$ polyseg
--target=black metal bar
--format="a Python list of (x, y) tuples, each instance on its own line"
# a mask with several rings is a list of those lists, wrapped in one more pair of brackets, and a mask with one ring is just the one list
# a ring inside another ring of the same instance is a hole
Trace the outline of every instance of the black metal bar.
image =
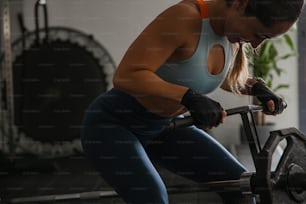
[(261, 145), (258, 134), (257, 130), (254, 116), (252, 112), (249, 114), (251, 115), (251, 119), (254, 132), (254, 136), (252, 137), (255, 137), (257, 144), (258, 152), (261, 152), (262, 150)]
[(117, 193), (115, 191), (111, 190), (107, 190), (105, 191), (99, 191), (87, 192), (68, 194), (63, 194), (51, 195), (26, 197), (14, 198), (9, 200), (8, 202), (13, 204), (24, 203), (35, 203), (39, 202), (44, 203), (42, 202), (60, 201), (77, 200), (82, 199), (80, 200), (87, 199), (92, 199), (107, 198), (118, 197)]
[(243, 106), (235, 108), (228, 109), (226, 110), (227, 114), (227, 116), (233, 115), (235, 114), (239, 114), (251, 112), (255, 112), (262, 111), (263, 109), (263, 107), (259, 105), (246, 105), (248, 106)]
[(36, 42), (38, 46), (40, 44), (40, 40), (39, 31), (40, 30), (39, 25), (39, 8), (41, 5), (43, 9), (44, 21), (45, 38), (44, 39), (46, 42), (48, 39), (49, 32), (48, 23), (48, 14), (46, 2), (42, 2), (41, 0), (37, 0), (37, 3), (36, 1), (34, 10), (35, 20), (35, 30)]
[(25, 34), (27, 31), (27, 30), (24, 24), (24, 19), (22, 14), (20, 13), (19, 12), (17, 16), (18, 20), (20, 29), (22, 34), (21, 38), (22, 40), (22, 49), (25, 50), (26, 46), (26, 41)]
[[(112, 190), (107, 190), (103, 191), (84, 192), (80, 193), (67, 194), (47, 195), (43, 196), (23, 197), (10, 199), (8, 202), (12, 204), (27, 203), (39, 203), (50, 202), (61, 201), (84, 200), (110, 198), (119, 197), (117, 193)], [(241, 180), (228, 180), (226, 181), (218, 181), (212, 182), (202, 183), (195, 185), (183, 185), (171, 186), (167, 187), (168, 194), (180, 194), (184, 193), (203, 192), (225, 192), (240, 191), (241, 184)]]
[[(246, 105), (248, 106), (243, 106), (235, 108), (224, 110), (227, 112), (227, 116), (230, 116), (236, 114), (241, 114), (250, 112), (254, 112), (261, 111), (263, 110), (262, 106), (252, 105)], [(183, 118), (177, 118), (171, 121), (169, 125), (170, 128), (183, 127), (189, 126), (193, 124), (193, 120), (191, 116), (187, 116)]]
[(39, 15), (38, 17), (39, 13), (38, 15), (39, 9), (39, 2), (38, 0), (35, 4), (34, 14), (35, 18), (35, 35), (36, 43), (38, 46), (40, 42), (39, 31)]
[(174, 186), (168, 188), (168, 192), (169, 194), (184, 193), (204, 192), (227, 192), (240, 191), (241, 184), (240, 180), (228, 180), (226, 181), (221, 181), (211, 182), (195, 185), (190, 186), (186, 185), (182, 185)]
[(258, 169), (256, 159), (257, 161), (257, 156), (259, 151), (258, 150), (258, 146), (257, 148), (256, 143), (254, 139), (248, 116), (248, 113), (241, 113), (241, 117), (243, 124), (245, 132), (248, 142), (248, 143), (251, 153), (255, 168)]
[(183, 118), (177, 118), (171, 121), (169, 125), (170, 129), (171, 128), (186, 127), (192, 125), (193, 125), (194, 122), (191, 116), (187, 116)]

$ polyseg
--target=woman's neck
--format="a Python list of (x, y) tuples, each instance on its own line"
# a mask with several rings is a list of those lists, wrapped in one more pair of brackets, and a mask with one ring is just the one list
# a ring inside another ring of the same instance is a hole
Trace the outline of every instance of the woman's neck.
[(208, 0), (210, 1), (206, 1), (208, 5), (208, 10), (210, 22), (210, 24), (212, 28), (217, 35), (223, 36), (224, 34), (224, 25), (226, 13), (226, 8), (227, 6), (224, 0)]

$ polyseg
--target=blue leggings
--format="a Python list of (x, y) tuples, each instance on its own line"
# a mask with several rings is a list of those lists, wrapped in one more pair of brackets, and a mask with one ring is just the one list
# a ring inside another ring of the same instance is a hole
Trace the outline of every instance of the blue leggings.
[[(230, 179), (239, 179), (242, 172), (247, 171), (228, 151), (207, 133), (193, 126), (173, 130), (166, 128), (171, 118), (164, 118), (149, 112), (136, 101), (135, 99), (124, 93), (115, 89), (113, 89), (98, 97), (90, 106), (85, 115), (81, 133), (81, 137), (84, 151), (86, 155), (100, 173), (104, 180), (115, 189), (118, 194), (129, 204), (146, 204), (150, 203), (161, 204), (168, 204), (168, 196), (165, 184), (151, 161), (157, 162), (174, 173), (180, 174), (197, 182), (201, 182)], [(228, 193), (220, 194), (224, 201), (233, 201), (235, 196), (239, 197), (241, 193), (227, 194)]]

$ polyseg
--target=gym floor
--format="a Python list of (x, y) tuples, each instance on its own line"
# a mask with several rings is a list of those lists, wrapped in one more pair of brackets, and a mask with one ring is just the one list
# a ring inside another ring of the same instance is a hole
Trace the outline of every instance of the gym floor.
[[(0, 191), (2, 199), (13, 199), (17, 202), (16, 198), (34, 196), (72, 194), (70, 195), (84, 192), (107, 191), (112, 190), (100, 177), (96, 171), (91, 167), (90, 163), (86, 160), (82, 154), (72, 156), (58, 159), (48, 160), (37, 159), (26, 155), (20, 156), (12, 163), (7, 160), (1, 159), (0, 180)], [(201, 192), (197, 193), (183, 193), (169, 194), (170, 203), (181, 204), (197, 204), (205, 202), (206, 203), (220, 203), (220, 198), (213, 193), (206, 193)], [(164, 169), (157, 167), (167, 186), (173, 186), (183, 184), (188, 184), (192, 185), (193, 182), (173, 174)], [(251, 171), (255, 170), (248, 152), (249, 150), (247, 145), (241, 145), (236, 148), (239, 160)], [(97, 199), (79, 199), (73, 200), (73, 203), (114, 203), (119, 204), (124, 202), (116, 197), (107, 197), (109, 198)], [(62, 201), (58, 201), (55, 203), (71, 203), (71, 200), (63, 200)]]

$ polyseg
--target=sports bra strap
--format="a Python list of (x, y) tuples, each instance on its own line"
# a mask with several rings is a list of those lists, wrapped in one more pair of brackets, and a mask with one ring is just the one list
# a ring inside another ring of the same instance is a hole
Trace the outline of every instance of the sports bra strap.
[(200, 8), (201, 18), (204, 19), (208, 18), (209, 17), (208, 14), (208, 6), (206, 2), (204, 1), (206, 0), (197, 0), (198, 4)]

